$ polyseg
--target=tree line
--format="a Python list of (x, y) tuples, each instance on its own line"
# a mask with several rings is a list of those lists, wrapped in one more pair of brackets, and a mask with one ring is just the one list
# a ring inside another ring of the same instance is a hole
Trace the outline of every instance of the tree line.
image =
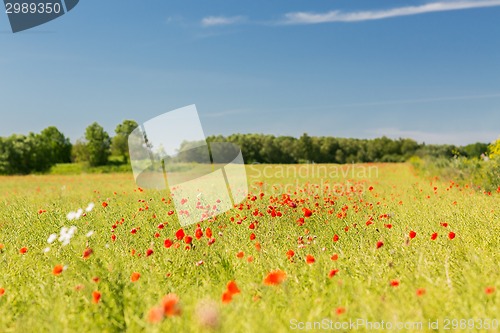
[[(236, 134), (228, 136), (209, 136), (206, 142), (227, 142), (235, 144), (241, 148), (245, 163), (281, 163), (285, 164), (310, 162), (325, 163), (402, 162), (413, 156), (426, 157), (450, 157), (458, 155), (469, 157), (478, 157), (488, 151), (488, 144), (476, 143), (465, 146), (445, 145), (427, 145), (411, 139), (392, 139), (385, 137), (370, 139), (339, 138), (327, 136), (317, 137), (304, 134), (300, 137), (266, 135), (262, 134)], [(128, 150), (128, 136), (138, 125), (134, 120), (125, 120), (115, 128), (115, 134), (112, 138), (97, 121), (87, 127), (83, 137), (74, 143), (53, 125), (38, 133), (30, 133), (26, 135), (14, 134), (8, 137), (0, 137), (0, 174), (23, 174), (48, 172), (53, 165), (61, 163), (85, 163), (92, 167), (106, 165), (112, 163), (127, 164), (129, 159)]]
[(427, 145), (423, 143), (418, 143), (412, 139), (391, 139), (384, 136), (380, 138), (369, 139), (340, 138), (327, 136), (317, 137), (304, 134), (299, 138), (288, 136), (278, 136), (259, 134), (235, 134), (227, 137), (221, 136), (211, 136), (207, 138), (207, 142), (228, 142), (236, 144), (241, 148), (245, 163), (282, 163), (286, 164), (311, 162), (318, 163), (336, 163), (340, 164), (349, 163), (384, 162), (404, 162), (413, 156), (426, 157), (452, 157), (458, 155), (468, 157), (479, 157), (488, 151), (488, 144), (480, 143), (470, 144), (466, 146), (444, 145)]

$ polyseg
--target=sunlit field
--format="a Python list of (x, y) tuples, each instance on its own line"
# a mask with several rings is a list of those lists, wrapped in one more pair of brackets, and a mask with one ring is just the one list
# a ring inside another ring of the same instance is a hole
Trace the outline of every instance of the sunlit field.
[[(387, 329), (403, 332), (431, 331), (430, 325), (442, 332), (453, 330), (500, 332), (500, 192), (489, 193), (462, 184), (417, 176), (408, 164), (371, 164), (367, 165), (255, 165), (247, 166), (250, 194), (247, 200), (213, 220), (181, 228), (168, 192), (138, 189), (131, 174), (0, 177), (0, 332), (125, 332), (280, 332), (319, 329), (358, 332)], [(351, 322), (358, 326), (337, 326)]]

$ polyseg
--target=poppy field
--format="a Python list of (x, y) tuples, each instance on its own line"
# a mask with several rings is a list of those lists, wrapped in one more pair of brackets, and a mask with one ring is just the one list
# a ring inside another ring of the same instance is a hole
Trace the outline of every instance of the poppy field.
[[(348, 165), (248, 165), (247, 170), (250, 195), (233, 209), (210, 220), (184, 227), (180, 227), (169, 192), (137, 188), (131, 174), (53, 175), (0, 177), (0, 332), (277, 332), (322, 330), (333, 331), (471, 331), (500, 332), (500, 191), (486, 192), (471, 185), (418, 176), (409, 164), (357, 164)], [(337, 326), (350, 321), (360, 325), (347, 327)]]

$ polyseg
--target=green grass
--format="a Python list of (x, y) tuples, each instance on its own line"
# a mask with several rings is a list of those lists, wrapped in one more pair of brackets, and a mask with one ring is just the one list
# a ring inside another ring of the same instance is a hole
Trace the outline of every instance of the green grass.
[[(328, 319), (341, 322), (360, 319), (376, 322), (423, 322), (423, 331), (428, 331), (428, 320), (439, 320), (439, 331), (445, 332), (444, 319), (500, 320), (499, 291), (488, 294), (484, 288), (499, 287), (500, 275), (500, 193), (488, 195), (452, 183), (420, 178), (408, 164), (342, 165), (247, 166), (251, 195), (258, 197), (212, 220), (201, 223), (201, 229), (211, 228), (216, 242), (209, 247), (207, 236), (193, 242), (193, 248), (186, 251), (184, 242), (177, 248), (164, 248), (165, 238), (175, 239), (175, 233), (180, 227), (174, 216), (166, 213), (174, 209), (166, 192), (138, 189), (129, 173), (0, 177), (0, 259), (2, 267), (0, 287), (6, 290), (0, 298), (0, 332), (188, 332), (211, 331), (199, 321), (206, 316), (196, 311), (201, 302), (213, 300), (211, 308), (220, 322), (216, 332), (291, 332), (295, 323)], [(150, 323), (147, 315), (168, 293), (175, 293), (180, 299), (181, 315), (165, 318), (160, 323)], [(78, 230), (67, 247), (56, 241), (45, 254), (48, 235), (75, 224)], [(266, 286), (263, 281), (267, 274), (277, 268), (287, 273), (286, 281), (276, 286)], [(67, 221), (67, 213), (85, 207), (90, 202), (97, 204), (93, 211), (76, 221)], [(229, 281), (235, 281), (241, 293), (234, 295), (230, 304), (220, 301)], [(308, 208), (313, 212), (300, 227), (296, 221), (304, 215), (302, 208)], [(58, 264), (68, 266), (59, 276), (53, 275), (51, 271)], [(92, 292), (97, 290), (103, 295), (97, 304), (92, 303)], [(86, 260), (81, 256), (87, 245), (94, 253)], [(194, 236), (196, 225), (184, 228), (186, 234)], [(137, 282), (130, 282), (133, 271), (142, 275)], [(287, 203), (283, 192), (288, 192), (296, 207)], [(271, 217), (270, 206), (281, 213), (282, 217)], [(314, 255), (315, 263), (306, 264), (306, 255)], [(332, 269), (340, 270), (332, 279), (328, 275)], [(296, 252), (293, 258), (287, 259), (288, 250)], [(447, 237), (450, 231), (457, 235), (452, 241)], [(425, 295), (417, 296), (417, 289), (425, 289)], [(259, 222), (254, 230), (248, 227), (254, 221)], [(416, 238), (409, 239), (410, 230), (416, 232)], [(435, 231), (439, 235), (435, 241), (430, 238)], [(338, 254), (338, 260), (331, 261), (332, 254)], [(164, 229), (156, 228), (161, 222), (166, 224)], [(91, 237), (85, 237), (89, 230), (95, 231)], [(24, 255), (18, 251), (23, 247), (28, 249)], [(383, 241), (383, 246), (377, 250), (376, 243)], [(146, 258), (149, 247), (155, 252)], [(465, 327), (462, 331), (482, 331)], [(113, 224), (116, 241), (111, 239)], [(419, 330), (408, 328), (400, 331), (411, 332)], [(241, 259), (236, 256), (239, 251), (245, 253)], [(499, 332), (498, 327), (484, 332)], [(358, 326), (357, 332), (369, 331)], [(366, 225), (371, 216), (374, 224)], [(397, 279), (399, 286), (390, 286)], [(257, 239), (249, 240), (253, 232)]]
[(68, 175), (91, 174), (116, 173), (131, 173), (132, 171), (130, 164), (121, 164), (117, 163), (108, 165), (95, 167), (91, 167), (84, 163), (60, 163), (62, 164), (57, 164), (50, 169), (49, 174), (54, 175)]

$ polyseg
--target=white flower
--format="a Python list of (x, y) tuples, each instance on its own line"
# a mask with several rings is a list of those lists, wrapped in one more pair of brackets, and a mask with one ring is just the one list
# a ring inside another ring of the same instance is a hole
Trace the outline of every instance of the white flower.
[(50, 247), (46, 247), (43, 251), (45, 253), (49, 252), (50, 251)]
[(69, 244), (71, 239), (74, 235), (76, 233), (77, 229), (75, 226), (71, 226), (70, 228), (64, 227), (62, 227), (60, 231), (60, 235), (58, 239), (62, 244), (64, 246), (68, 245)]
[(50, 245), (51, 244), (57, 239), (57, 234), (52, 234), (48, 237), (47, 241)]
[(87, 212), (91, 212), (95, 206), (95, 205), (92, 201), (91, 204), (90, 202), (85, 210)]
[(78, 219), (82, 216), (83, 212), (83, 209), (80, 208), (76, 213), (75, 218)]
[(61, 242), (63, 242), (67, 237), (68, 232), (68, 228), (66, 227), (62, 227), (60, 231), (60, 235), (58, 239)]
[(71, 236), (72, 237), (75, 233), (77, 231), (77, 227), (75, 226), (71, 226), (68, 231), (68, 232)]
[(76, 218), (76, 212), (72, 212), (74, 211), (70, 212), (67, 214), (67, 219), (71, 221), (72, 220)]
[(94, 233), (94, 231), (92, 230), (90, 231), (86, 234), (86, 236), (87, 238), (92, 236)]

